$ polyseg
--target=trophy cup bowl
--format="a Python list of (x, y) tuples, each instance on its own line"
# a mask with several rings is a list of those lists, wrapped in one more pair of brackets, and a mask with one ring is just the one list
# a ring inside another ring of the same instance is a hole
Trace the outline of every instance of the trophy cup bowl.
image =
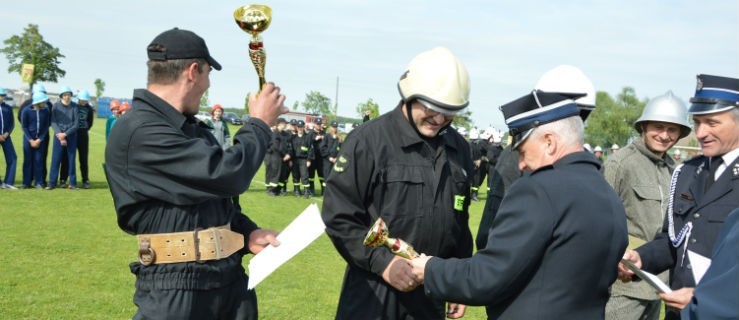
[(265, 5), (252, 4), (237, 8), (234, 13), (234, 19), (238, 26), (244, 31), (252, 35), (249, 45), (249, 56), (256, 70), (259, 80), (259, 92), (266, 82), (265, 77), (266, 53), (264, 49), (263, 41), (260, 34), (268, 28), (272, 19), (272, 12), (271, 8)]
[(234, 13), (234, 18), (238, 26), (244, 31), (256, 38), (259, 34), (267, 29), (270, 25), (272, 12), (271, 8), (265, 5), (252, 4), (240, 7)]
[(364, 245), (370, 247), (376, 247), (387, 246), (394, 254), (409, 259), (417, 258), (419, 255), (409, 243), (397, 238), (390, 238), (387, 226), (382, 218), (378, 218), (368, 232), (364, 240)]

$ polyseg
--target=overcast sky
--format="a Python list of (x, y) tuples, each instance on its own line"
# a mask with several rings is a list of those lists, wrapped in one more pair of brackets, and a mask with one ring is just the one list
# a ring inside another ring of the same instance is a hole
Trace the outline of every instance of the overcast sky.
[[(633, 86), (640, 97), (653, 97), (670, 90), (685, 101), (694, 93), (695, 75), (701, 73), (739, 77), (739, 1), (644, 1), (628, 0), (612, 1), (424, 1), (346, 0), (312, 1), (262, 1), (273, 9), (273, 22), (263, 35), (267, 56), (266, 77), (280, 86), (288, 97), (287, 106), (302, 100), (309, 91), (319, 91), (334, 101), (337, 77), (339, 81), (338, 99), (340, 116), (355, 116), (354, 107), (372, 97), (379, 104), (381, 112), (390, 111), (399, 100), (396, 84), (408, 63), (416, 54), (438, 46), (448, 47), (467, 65), (471, 79), (470, 108), (477, 126), (505, 127), (498, 107), (529, 92), (541, 74), (562, 63), (580, 67), (592, 80), (597, 90), (615, 94), (625, 86)], [(233, 11), (243, 3), (235, 1), (77, 1), (27, 0), (4, 3), (0, 15), (0, 41), (20, 33), (29, 23), (38, 24), (46, 41), (59, 48), (64, 55), (61, 66), (68, 74), (57, 83), (42, 83), (52, 92), (62, 85), (70, 85), (74, 90), (87, 89), (94, 94), (93, 80), (100, 78), (106, 82), (105, 96), (130, 97), (133, 89), (145, 87), (146, 77), (146, 45), (159, 33), (175, 26), (193, 31), (205, 38), (211, 53), (223, 66), (223, 71), (211, 73), (210, 102), (230, 107), (242, 107), (245, 94), (257, 88), (257, 78), (247, 54), (249, 35), (240, 30), (233, 21)], [(17, 88), (23, 85), (18, 74), (7, 74), (7, 59), (0, 57), (0, 87)]]

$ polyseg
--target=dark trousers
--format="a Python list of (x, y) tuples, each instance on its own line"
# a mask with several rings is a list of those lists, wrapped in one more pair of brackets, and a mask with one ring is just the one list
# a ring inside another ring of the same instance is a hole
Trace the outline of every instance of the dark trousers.
[(257, 298), (254, 290), (247, 290), (247, 278), (245, 274), (241, 279), (227, 286), (209, 290), (150, 290), (136, 289), (133, 300), (138, 309), (133, 319), (137, 320), (150, 319), (241, 319), (247, 320), (258, 319)]
[(266, 178), (266, 182), (267, 186), (272, 188), (277, 186), (280, 176), (280, 172), (282, 160), (280, 154), (276, 152), (271, 152), (266, 154), (265, 161), (266, 173), (265, 171)]
[(318, 158), (312, 162), (311, 168), (313, 168), (314, 173), (309, 173), (309, 177), (313, 180), (310, 181), (311, 189), (311, 193), (315, 193), (314, 183), (314, 179), (317, 175), (318, 179), (318, 184), (320, 185), (322, 193), (325, 185), (324, 180), (323, 158)]
[(59, 180), (62, 184), (67, 181), (67, 180), (69, 176), (69, 165), (68, 158), (63, 156), (61, 159), (60, 169)]
[(286, 190), (287, 181), (290, 174), (291, 169), (289, 165), (290, 161), (281, 161), (280, 168), (280, 173), (278, 181), (278, 184), (282, 190)]
[(475, 241), (478, 250), (485, 248), (487, 244), (489, 233), (490, 228), (492, 227), (493, 221), (502, 202), (502, 197), (488, 190), (487, 197), (483, 211), (483, 213), (479, 224), (478, 231)]
[(50, 144), (49, 142), (50, 140), (50, 136), (48, 132), (45, 136), (40, 148), (42, 152), (43, 163), (42, 170), (42, 175), (43, 185), (46, 185), (46, 178), (48, 175), (48, 165), (47, 167), (48, 161), (49, 148)]
[(3, 182), (6, 184), (12, 185), (15, 183), (15, 179), (17, 163), (17, 157), (12, 141), (11, 136), (8, 136), (4, 142), (0, 142), (0, 146), (2, 146), (5, 159), (6, 163), (6, 167), (5, 178)]
[(62, 146), (58, 139), (54, 136), (53, 138), (52, 159), (49, 177), (49, 185), (56, 186), (62, 160), (62, 158), (66, 157), (69, 165), (68, 168), (69, 185), (76, 186), (76, 157), (77, 135), (73, 134), (66, 137), (67, 144), (66, 146)]
[(480, 168), (475, 169), (475, 171), (472, 177), (472, 186), (474, 190), (477, 190), (481, 185), (487, 174), (488, 170), (488, 164), (485, 162), (481, 162), (481, 164)]
[(27, 187), (31, 186), (32, 181), (35, 186), (42, 186), (44, 182), (44, 170), (46, 163), (42, 161), (44, 160), (43, 143), (37, 149), (31, 148), (29, 141), (24, 139), (23, 148), (24, 153), (23, 170), (23, 186)]
[(346, 271), (337, 309), (336, 319), (365, 320), (383, 319), (390, 320), (431, 320), (435, 319), (440, 320), (445, 319), (445, 305), (444, 301), (430, 299), (425, 295), (423, 285), (409, 292), (401, 292), (396, 290), (389, 285), (379, 276), (363, 270), (353, 269), (349, 265)]
[[(298, 167), (299, 173), (298, 177), (302, 187), (304, 188), (308, 188), (310, 186), (309, 181), (309, 168), (307, 167), (307, 163), (308, 159), (306, 158), (298, 158), (293, 164), (293, 165)], [(296, 177), (294, 176), (293, 179), (294, 184), (296, 181)], [(294, 174), (294, 170), (293, 169), (293, 174)]]
[(89, 135), (87, 129), (79, 129), (77, 133), (77, 147), (79, 159), (80, 167), (80, 173), (83, 182), (89, 182), (89, 167), (88, 163), (89, 147)]
[(291, 163), (290, 171), (292, 176), (292, 181), (294, 186), (298, 186), (300, 182), (301, 175), (300, 174), (300, 167), (298, 163), (298, 159), (294, 158)]

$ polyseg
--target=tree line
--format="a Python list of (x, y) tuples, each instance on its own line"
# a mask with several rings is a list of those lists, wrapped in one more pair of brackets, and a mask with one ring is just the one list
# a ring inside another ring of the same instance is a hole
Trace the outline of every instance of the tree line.
[[(596, 98), (597, 107), (591, 114), (585, 128), (586, 141), (594, 145), (610, 146), (615, 143), (621, 145), (627, 144), (631, 138), (638, 135), (632, 125), (640, 115), (649, 98), (638, 98), (635, 89), (627, 86), (613, 97), (606, 92), (598, 91)], [(38, 25), (29, 24), (20, 35), (14, 35), (4, 41), (4, 47), (0, 50), (6, 57), (8, 61), (8, 73), (21, 75), (24, 64), (34, 64), (33, 72), (27, 80), (32, 90), (34, 84), (38, 82), (56, 82), (67, 74), (60, 66), (61, 59), (65, 58), (60, 49), (45, 41), (39, 30)], [(308, 113), (324, 115), (329, 121), (337, 119), (336, 111), (338, 106), (332, 103), (330, 98), (318, 91), (311, 91), (305, 94), (303, 101), (297, 101), (292, 105), (292, 110), (302, 110)], [(380, 115), (379, 106), (370, 96), (366, 101), (356, 104), (354, 116), (361, 120), (366, 110), (370, 110), (370, 117), (374, 118)], [(472, 119), (472, 113), (469, 109), (463, 113), (456, 116), (453, 123), (454, 126), (469, 129), (474, 126)], [(105, 83), (102, 79), (98, 78), (93, 82), (96, 89), (96, 97), (102, 96), (105, 89)], [(208, 106), (208, 96), (207, 91), (201, 100), (201, 105)], [(248, 93), (244, 103), (244, 108), (248, 113)]]

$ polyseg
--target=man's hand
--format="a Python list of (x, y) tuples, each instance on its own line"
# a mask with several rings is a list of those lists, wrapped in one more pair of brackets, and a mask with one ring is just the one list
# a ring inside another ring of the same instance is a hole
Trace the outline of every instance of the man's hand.
[(397, 290), (404, 292), (409, 292), (416, 288), (420, 283), (416, 278), (412, 271), (412, 268), (409, 260), (403, 258), (395, 255), (394, 257), (383, 272), (382, 276), (385, 281)]
[(287, 154), (283, 157), (282, 161), (285, 162), (289, 161), (291, 158), (289, 154)]
[(310, 168), (311, 166), (311, 161), (307, 161), (306, 163), (306, 167)]
[(416, 277), (420, 283), (423, 283), (425, 276), (424, 269), (425, 271), (425, 266), (428, 261), (431, 257), (432, 256), (426, 256), (425, 254), (421, 254), (420, 256), (412, 260), (411, 263), (413, 268), (413, 272)]
[(4, 134), (0, 135), (0, 142), (5, 142), (6, 139)]
[(466, 307), (466, 305), (455, 303), (448, 302), (448, 307), (446, 315), (448, 319), (458, 319), (463, 317), (465, 313)]
[(680, 310), (684, 309), (691, 300), (693, 295), (694, 288), (691, 287), (681, 288), (682, 289), (675, 290), (670, 293), (659, 293), (660, 298), (664, 301), (666, 305)]
[(30, 140), (29, 143), (32, 149), (38, 149), (40, 146), (40, 139), (32, 139), (34, 140)]
[(274, 126), (278, 116), (289, 111), (289, 110), (285, 105), (284, 107), (285, 96), (280, 93), (280, 88), (276, 87), (274, 83), (268, 81), (262, 88), (261, 92), (257, 94), (250, 94), (249, 99), (249, 113), (250, 117), (257, 118), (265, 122), (269, 126)]
[(335, 163), (336, 162), (336, 158), (334, 157), (329, 157), (329, 159), (328, 159), (331, 163)]
[(473, 163), (476, 168), (479, 168), (481, 165), (481, 160), (474, 160)]
[(263, 249), (269, 245), (278, 246), (280, 245), (280, 242), (276, 239), (277, 233), (271, 230), (265, 229), (258, 229), (253, 231), (249, 234), (248, 245), (248, 250), (254, 254), (257, 254)]
[(62, 132), (63, 133), (56, 133), (55, 136), (60, 142), (65, 140), (67, 136), (66, 134)]
[[(631, 281), (634, 274), (625, 264), (619, 262), (618, 267), (618, 278), (623, 282), (627, 283)], [(641, 259), (639, 253), (633, 250), (627, 250), (622, 258), (634, 264), (636, 267), (641, 268), (642, 264)]]

